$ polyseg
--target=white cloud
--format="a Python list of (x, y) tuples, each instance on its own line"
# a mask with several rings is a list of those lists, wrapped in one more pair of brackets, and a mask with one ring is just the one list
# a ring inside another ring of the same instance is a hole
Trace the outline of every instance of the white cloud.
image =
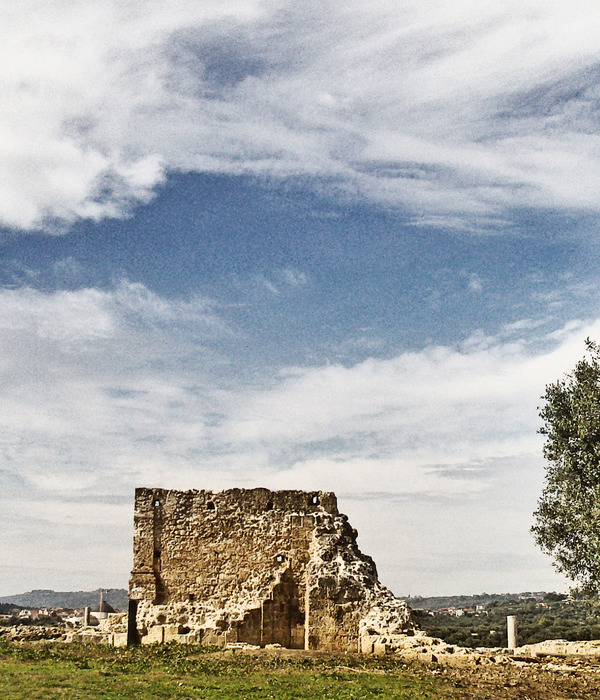
[(0, 329), (15, 332), (23, 331), (29, 332), (41, 339), (84, 342), (90, 338), (111, 336), (114, 331), (114, 320), (106, 307), (107, 295), (95, 289), (88, 289), (77, 292), (58, 292), (51, 296), (26, 288), (17, 290), (3, 290), (0, 308)]
[(351, 2), (293, 3), (288, 0), (198, 3), (185, 0), (173, 6), (142, 0), (133, 9), (115, 0), (61, 2), (29, 0), (18, 10), (0, 9), (0, 29), (5, 56), (0, 72), (4, 100), (0, 127), (0, 220), (6, 225), (25, 229), (42, 225), (51, 228), (74, 219), (124, 215), (134, 204), (147, 201), (170, 170), (251, 174), (273, 178), (308, 176), (335, 184), (335, 191), (406, 207), (416, 221), (476, 230), (506, 216), (513, 207), (577, 207), (596, 211), (599, 176), (595, 71), (600, 55), (595, 8), (588, 2), (461, 0), (448, 7), (436, 2)]
[[(539, 468), (540, 438), (535, 434), (540, 422), (536, 412), (544, 386), (572, 366), (583, 351), (583, 338), (600, 330), (576, 324), (561, 333), (561, 344), (551, 351), (533, 350), (522, 344), (500, 344), (496, 339), (467, 345), (462, 351), (435, 346), (420, 352), (404, 353), (388, 360), (368, 360), (350, 367), (339, 365), (285, 371), (270, 390), (261, 388), (237, 398), (226, 419), (217, 429), (221, 442), (228, 442), (250, 456), (255, 448), (269, 454), (274, 473), (268, 477), (278, 483), (325, 483), (328, 488), (353, 493), (375, 490), (388, 493), (457, 494), (463, 490), (465, 495), (481, 488), (481, 483), (494, 476), (483, 467), (491, 460), (519, 459), (526, 453)], [(476, 479), (465, 479), (464, 465), (481, 466), (482, 471)]]

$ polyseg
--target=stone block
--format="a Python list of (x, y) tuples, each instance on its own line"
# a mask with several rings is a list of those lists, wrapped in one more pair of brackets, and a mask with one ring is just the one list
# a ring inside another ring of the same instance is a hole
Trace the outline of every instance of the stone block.
[(116, 647), (122, 647), (127, 646), (127, 632), (115, 632), (113, 635), (112, 645)]
[(164, 627), (161, 625), (155, 625), (150, 627), (149, 627), (146, 635), (141, 638), (141, 643), (145, 644), (164, 643)]
[(179, 634), (179, 625), (175, 624), (171, 625), (163, 625), (163, 642), (177, 641)]
[(366, 654), (373, 654), (374, 650), (374, 645), (378, 638), (374, 635), (364, 635), (359, 638), (359, 652)]
[(203, 635), (202, 644), (208, 646), (219, 646), (224, 647), (227, 643), (227, 635), (219, 632), (215, 630), (206, 630)]

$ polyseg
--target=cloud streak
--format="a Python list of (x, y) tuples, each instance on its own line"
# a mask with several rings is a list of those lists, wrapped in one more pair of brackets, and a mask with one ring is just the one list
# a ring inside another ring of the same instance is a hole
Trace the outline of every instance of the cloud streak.
[(600, 53), (593, 6), (581, 0), (568, 4), (530, 0), (504, 3), (461, 0), (448, 9), (433, 2), (363, 3), (328, 0), (319, 4), (253, 0), (242, 2), (180, 2), (175, 9), (144, 0), (131, 9), (114, 0), (95, 3), (29, 0), (20, 10), (2, 9), (2, 41), (7, 57), (0, 69), (0, 80), (6, 100), (0, 119), (0, 220), (7, 226), (25, 230), (40, 227), (55, 231), (78, 219), (124, 216), (136, 205), (148, 201), (173, 170), (252, 175), (270, 180), (311, 178), (320, 191), (402, 207), (416, 223), (474, 229), (505, 222), (518, 207), (598, 210), (597, 78)]

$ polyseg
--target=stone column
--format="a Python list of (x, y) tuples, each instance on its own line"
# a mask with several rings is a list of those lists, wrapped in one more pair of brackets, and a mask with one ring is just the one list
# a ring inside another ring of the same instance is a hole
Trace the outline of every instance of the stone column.
[(516, 649), (517, 645), (517, 631), (516, 616), (507, 616), (507, 626), (508, 648), (511, 649)]

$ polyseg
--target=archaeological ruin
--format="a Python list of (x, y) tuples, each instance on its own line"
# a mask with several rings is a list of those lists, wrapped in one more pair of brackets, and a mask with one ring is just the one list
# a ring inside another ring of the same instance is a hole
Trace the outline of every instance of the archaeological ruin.
[(356, 533), (345, 515), (338, 513), (336, 496), (331, 492), (272, 491), (262, 488), (229, 490), (218, 492), (202, 490), (178, 491), (138, 487), (135, 494), (134, 539), (134, 563), (130, 581), (129, 641), (219, 644), (245, 643), (263, 647), (275, 644), (290, 648), (336, 651), (372, 651), (373, 640), (385, 635), (399, 635), (412, 629), (410, 609), (379, 582), (374, 561), (359, 551)]

